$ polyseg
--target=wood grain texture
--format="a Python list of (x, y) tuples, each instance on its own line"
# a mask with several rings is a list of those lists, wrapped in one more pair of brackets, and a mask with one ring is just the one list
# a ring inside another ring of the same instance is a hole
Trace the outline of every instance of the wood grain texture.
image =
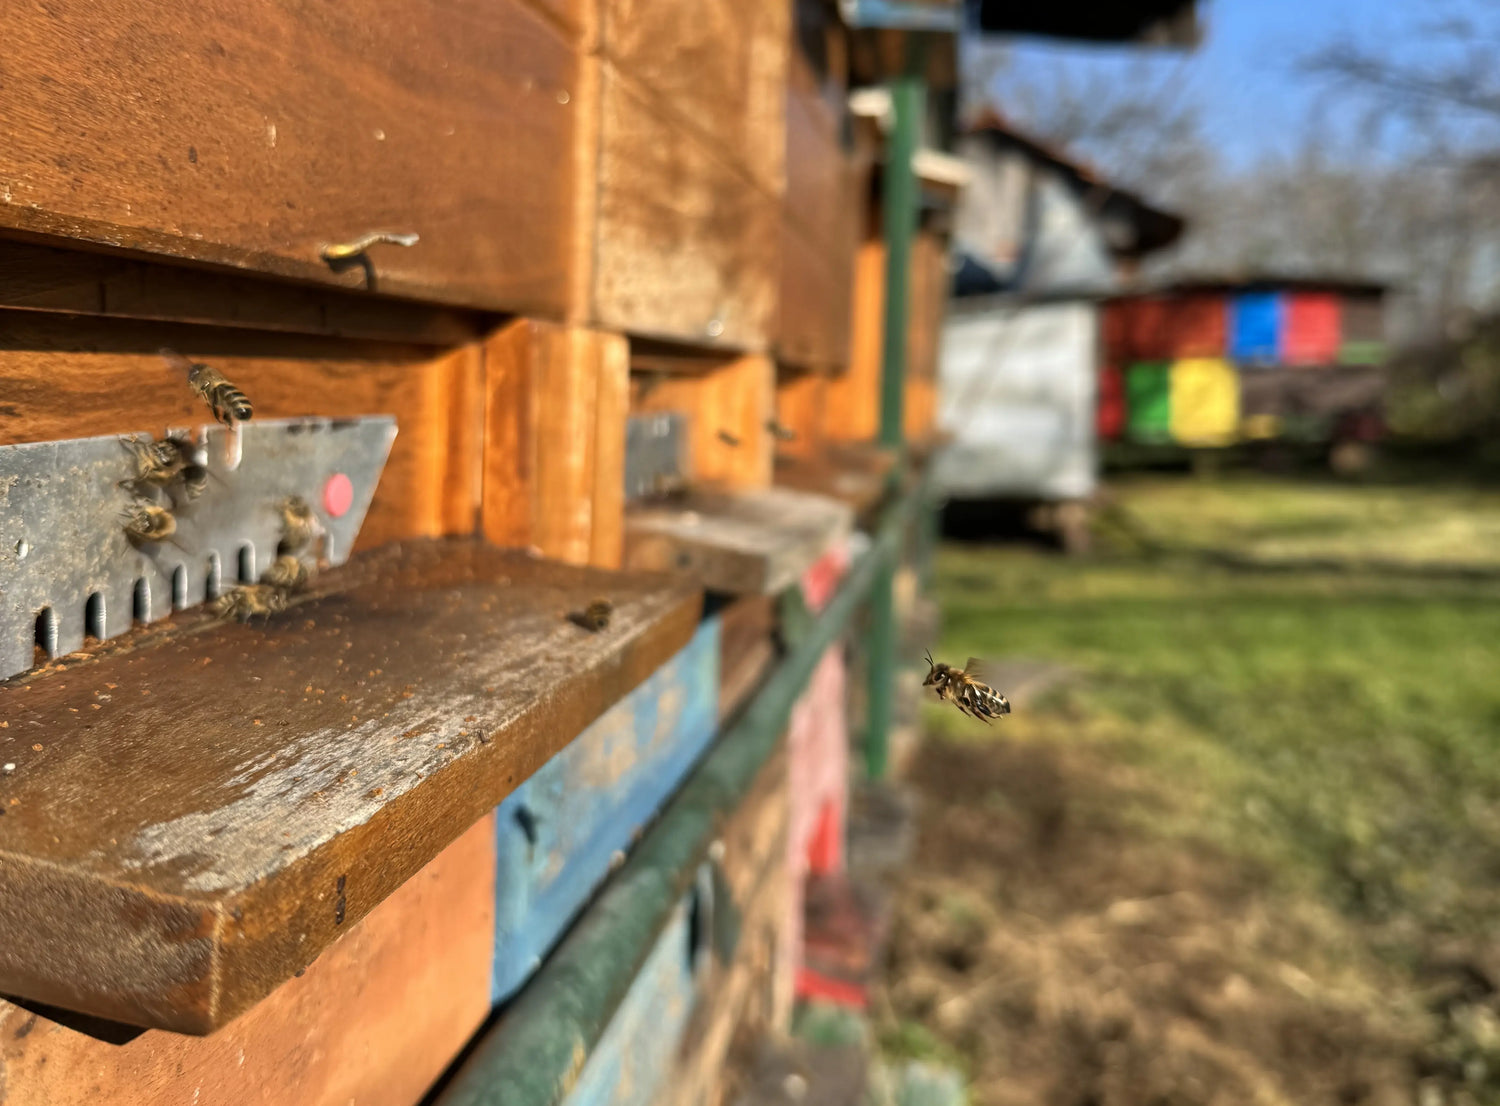
[(828, 437), (834, 441), (861, 442), (874, 441), (879, 429), (880, 386), (884, 324), (886, 249), (882, 241), (870, 240), (861, 244), (856, 256), (851, 324), (849, 371), (830, 380), (828, 391), (828, 415), (825, 426)]
[(798, 457), (810, 457), (819, 452), (825, 439), (824, 427), (829, 383), (828, 377), (822, 373), (787, 368), (783, 365), (778, 372), (776, 395), (776, 418), (779, 425), (793, 437), (778, 440), (775, 447), (777, 454)]
[(698, 984), (698, 997), (675, 1068), (660, 1101), (665, 1106), (720, 1106), (734, 1089), (730, 1078), (734, 1067), (726, 1062), (735, 1044), (789, 1028), (793, 978), (785, 925), (790, 888), (785, 859), (788, 819), (788, 759), (784, 746), (764, 766), (749, 794), (729, 820), (723, 832), (725, 881), (741, 920), (740, 937), (732, 959), (726, 964), (716, 963)]
[(596, 275), (591, 320), (601, 326), (635, 334), (711, 343), (733, 349), (763, 349), (770, 340), (776, 307), (778, 260), (778, 203), (690, 127), (664, 115), (632, 79), (610, 63), (603, 65), (598, 212), (595, 245)]
[[(261, 627), (226, 624), (192, 613), (113, 641), (93, 656), (22, 677), (0, 688), (0, 760), (17, 765), (0, 787), (0, 992), (144, 1026), (202, 1034), (222, 1026), (290, 977), (688, 642), (698, 623), (702, 596), (686, 582), (567, 567), (462, 539), (391, 545), (319, 577), (309, 598)], [(593, 634), (566, 619), (602, 593), (615, 604), (610, 627)]]
[(624, 442), (628, 397), (628, 346), (619, 335), (533, 320), (519, 320), (499, 330), (486, 344), (483, 533), (499, 545), (534, 548), (565, 563), (613, 566), (619, 563), (624, 507)]
[(208, 324), (308, 334), (452, 345), (481, 337), (482, 315), (361, 293), (312, 287), (169, 264), (133, 260), (113, 254), (53, 248), (20, 241), (0, 240), (0, 306), (86, 315)]
[(350, 287), (366, 286), (359, 267), (337, 275), (320, 259), (320, 248), (380, 230), (417, 232), (422, 240), (410, 250), (378, 245), (369, 253), (382, 291), (402, 296), (497, 309), (560, 314), (566, 309), (573, 175), (571, 163), (576, 57), (557, 28), (518, 0), (357, 0), (326, 7), (279, 0), (251, 8), (226, 1), (62, 2), (7, 11), (5, 94), (0, 100), (0, 133), (7, 137), (5, 166), (0, 171), (0, 226), (16, 232)]
[(820, 245), (807, 238), (789, 217), (782, 222), (779, 313), (777, 322), (776, 355), (783, 363), (813, 370), (839, 372), (849, 366), (854, 272), (853, 240), (842, 246)]
[(680, 118), (729, 161), (733, 162), (768, 195), (778, 196), (784, 188), (785, 87), (790, 43), (790, 0), (619, 0), (602, 0), (602, 45), (607, 58), (637, 81), (657, 109)]
[(767, 672), (776, 655), (774, 635), (777, 621), (774, 596), (742, 596), (729, 603), (715, 615), (720, 625), (720, 662), (719, 717), (721, 722), (736, 712)]
[(697, 580), (708, 590), (739, 595), (775, 595), (791, 586), (831, 547), (847, 537), (853, 526), (853, 513), (844, 503), (778, 487), (727, 492), (699, 489), (665, 503), (634, 503), (626, 513), (625, 566), (641, 571), (672, 572)]
[(759, 355), (748, 355), (711, 367), (706, 371), (682, 375), (652, 374), (649, 381), (633, 380), (632, 413), (675, 411), (688, 415), (691, 471), (693, 480), (733, 488), (767, 487), (770, 483), (774, 449), (768, 424), (774, 415), (775, 366), (768, 358)]
[(206, 422), (207, 409), (158, 355), (163, 344), (213, 364), (252, 398), (258, 418), (396, 414), (399, 431), (356, 547), (362, 551), (399, 538), (474, 533), (479, 498), (478, 461), (482, 428), (481, 359), (475, 346), (437, 354), (430, 347), (324, 339), (288, 335), (23, 312), (0, 312), (0, 444), (147, 431)]
[(122, 1045), (105, 1042), (0, 1000), (0, 1101), (12, 1106), (156, 1106), (165, 1102), (222, 1106), (253, 1103), (295, 1103), (299, 1106), (411, 1106), (485, 1019), (490, 1007), (488, 980), (494, 918), (494, 815), (482, 818), (318, 957), (299, 978), (288, 979), (259, 1005), (208, 1039), (151, 1030)]

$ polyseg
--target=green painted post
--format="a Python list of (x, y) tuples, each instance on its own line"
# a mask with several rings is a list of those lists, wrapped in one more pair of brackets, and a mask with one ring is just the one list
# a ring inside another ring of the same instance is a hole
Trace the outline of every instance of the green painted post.
[[(903, 407), (910, 292), (910, 264), (919, 211), (918, 183), (912, 165), (918, 146), (925, 107), (925, 41), (914, 32), (907, 37), (905, 70), (890, 83), (894, 125), (883, 176), (883, 226), (887, 255), (881, 391), (880, 445), (895, 449), (902, 462), (905, 456)], [(867, 777), (878, 780), (887, 774), (890, 731), (893, 719), (897, 629), (893, 595), (896, 565), (884, 564), (872, 587), (871, 604), (865, 758)], [(897, 464), (894, 473), (903, 472), (904, 464)]]

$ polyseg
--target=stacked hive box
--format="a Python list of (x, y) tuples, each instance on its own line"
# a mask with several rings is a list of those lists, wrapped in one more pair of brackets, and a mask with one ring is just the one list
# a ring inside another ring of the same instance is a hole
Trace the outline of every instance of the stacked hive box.
[[(416, 1103), (502, 1001), (523, 1012), (567, 929), (615, 933), (636, 981), (593, 1038), (565, 1041), (576, 1101), (623, 1101), (615, 1064), (644, 1017), (656, 1051), (637, 1054), (647, 1101), (713, 1101), (731, 1041), (744, 1029), (784, 1024), (791, 990), (792, 866), (815, 822), (826, 862), (838, 817), (805, 820), (806, 803), (841, 811), (841, 651), (822, 661), (806, 765), (763, 749), (743, 790), (723, 789), (694, 852), (664, 878), (678, 897), (650, 923), (582, 913), (653, 820), (665, 826), (772, 664), (778, 599), (849, 532), (849, 498), (873, 510), (884, 469), (824, 446), (873, 438), (877, 411), (881, 245), (869, 227), (870, 163), (846, 152), (839, 64), (813, 66), (795, 44), (790, 2), (637, 3), (630, 0), (351, 1), (327, 13), (277, 1), (249, 16), (168, 0), (135, 13), (91, 12), (86, 55), (41, 7), (7, 18), (9, 159), (0, 188), (1, 445), (193, 425), (204, 415), (156, 353), (166, 345), (211, 362), (253, 397), (256, 418), (395, 413), (400, 430), (347, 570), (329, 574), (295, 616), (241, 629), (187, 612), (133, 640), (0, 685), (0, 856), (0, 993), (0, 1073), (5, 1101)], [(684, 502), (637, 504), (625, 494), (627, 420), (663, 411), (687, 417)], [(378, 243), (335, 265), (324, 254), (375, 231), (416, 234), (414, 246)], [(803, 496), (773, 486), (778, 451), (800, 459)], [(614, 609), (593, 633), (569, 618), (600, 596)], [(701, 924), (710, 901), (726, 929), (711, 940)], [(942, 302), (931, 281), (921, 286), (928, 319)]]
[(1377, 362), (1381, 356), (1379, 289), (1364, 285), (1230, 286), (1187, 286), (1154, 294), (1119, 297), (1107, 304), (1103, 315), (1099, 429), (1102, 438), (1126, 438), (1139, 443), (1211, 446), (1276, 433), (1289, 396), (1314, 378), (1291, 381), (1282, 373), (1314, 371), (1329, 375)]

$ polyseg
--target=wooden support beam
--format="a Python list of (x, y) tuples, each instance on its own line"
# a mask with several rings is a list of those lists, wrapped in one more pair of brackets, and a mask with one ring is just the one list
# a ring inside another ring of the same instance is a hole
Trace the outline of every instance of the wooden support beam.
[(619, 565), (623, 532), (625, 424), (628, 412), (628, 348), (619, 335), (533, 320), (518, 320), (497, 331), (486, 344), (482, 533), (498, 545), (538, 549), (543, 555), (568, 563), (613, 567)]

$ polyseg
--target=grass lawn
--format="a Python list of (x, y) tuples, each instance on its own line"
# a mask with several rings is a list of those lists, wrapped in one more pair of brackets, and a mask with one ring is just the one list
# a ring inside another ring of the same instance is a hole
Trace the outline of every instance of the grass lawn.
[[(1108, 910), (1181, 892), (1198, 896), (1193, 931), (1218, 950), (1220, 975), (1246, 981), (1279, 1026), (1290, 1016), (1353, 1017), (1361, 1029), (1333, 1034), (1354, 1072), (1321, 1084), (1276, 1049), (1187, 1020), (1239, 1060), (1219, 1059), (1228, 1098), (1202, 1073), (1163, 1090), (1144, 1077), (1113, 1096), (1090, 1084), (1077, 1102), (1262, 1101), (1500, 1102), (1500, 1022), (1492, 995), (1500, 985), (1500, 494), (1456, 489), (1312, 486), (1240, 477), (1216, 480), (1156, 479), (1115, 484), (1095, 555), (1077, 560), (1026, 547), (945, 546), (938, 555), (937, 594), (944, 614), (940, 659), (987, 658), (1003, 691), (1006, 668), (1052, 661), (1069, 675), (991, 730), (936, 703), (925, 708), (931, 740), (916, 774), (919, 786), (958, 794), (997, 763), (1006, 767), (972, 797), (991, 822), (961, 823), (963, 802), (946, 802), (924, 827), (926, 860), (902, 907), (898, 955), (921, 958), (923, 926), (952, 935), (954, 911), (941, 882), (950, 873), (962, 899), (978, 871), (996, 871), (989, 899), (960, 908), (987, 918), (985, 948), (1016, 926), (1012, 910), (1058, 872), (1079, 885), (1031, 904), (1049, 937), (1086, 915), (1113, 934)], [(974, 1064), (979, 1101), (1006, 1102), (1007, 1077), (980, 1055), (1006, 1051), (962, 1037), (1003, 1032), (1004, 1019), (965, 1026), (950, 1043)], [(1039, 818), (1060, 817), (1078, 832), (1076, 854), (1106, 865), (1079, 871), (1073, 853), (1035, 870)], [(903, 995), (898, 985), (893, 1007), (901, 1025), (933, 1022), (943, 998)], [(1059, 1098), (1042, 1072), (1028, 1084), (1012, 1054), (1009, 1080), (1037, 1102)], [(1237, 924), (1255, 915), (1267, 928), (1249, 944), (1229, 939)], [(1054, 788), (1061, 815), (1032, 810), (1039, 789)], [(1136, 954), (1105, 942), (1103, 960), (1128, 966)], [(1182, 949), (1141, 962), (1185, 970)], [(987, 851), (997, 841), (987, 867), (970, 868), (962, 850)], [(1143, 998), (1133, 1016), (1165, 1033)]]

